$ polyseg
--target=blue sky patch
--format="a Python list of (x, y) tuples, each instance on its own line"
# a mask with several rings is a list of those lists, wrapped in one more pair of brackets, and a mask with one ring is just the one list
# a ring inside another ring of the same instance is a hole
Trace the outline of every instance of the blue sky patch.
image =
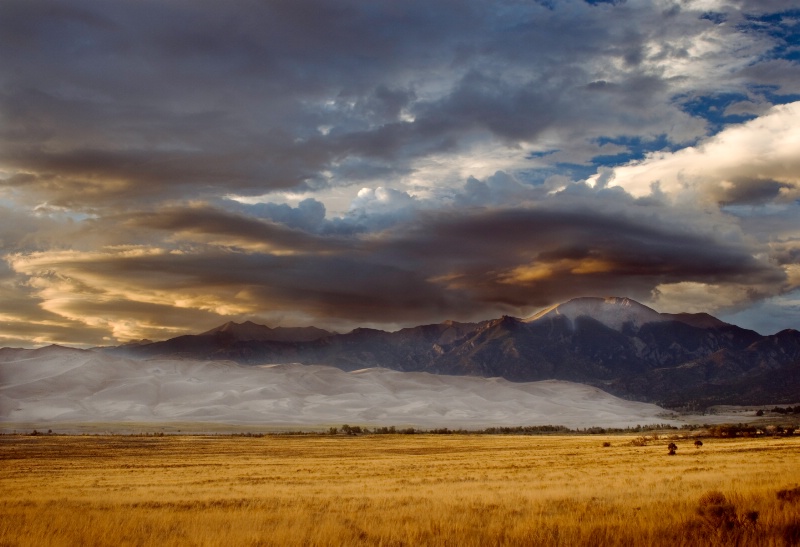
[(746, 23), (741, 24), (738, 28), (746, 32), (753, 32), (764, 33), (774, 39), (775, 45), (766, 57), (774, 59), (778, 58), (796, 61), (800, 60), (800, 9), (758, 16), (746, 16)]
[(724, 23), (728, 19), (727, 14), (718, 12), (706, 12), (701, 15), (700, 19), (708, 20), (717, 25)]
[(725, 125), (736, 123), (742, 123), (756, 117), (755, 114), (731, 114), (726, 112), (729, 107), (736, 103), (750, 101), (748, 95), (741, 93), (721, 93), (712, 95), (694, 96), (680, 96), (675, 99), (685, 113), (708, 120), (712, 134), (719, 132)]
[(647, 153), (666, 149), (672, 151), (678, 149), (671, 144), (665, 135), (661, 135), (654, 139), (644, 139), (640, 137), (633, 136), (609, 137), (601, 137), (596, 140), (598, 145), (612, 144), (627, 147), (627, 151), (612, 155), (603, 155), (594, 157), (592, 161), (595, 166), (611, 166), (624, 164), (634, 160), (643, 159)]

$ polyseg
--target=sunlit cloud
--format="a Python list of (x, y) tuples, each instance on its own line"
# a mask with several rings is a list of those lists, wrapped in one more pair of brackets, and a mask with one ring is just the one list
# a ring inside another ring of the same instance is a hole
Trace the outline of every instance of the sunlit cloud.
[(655, 189), (679, 200), (705, 199), (722, 204), (759, 204), (771, 202), (789, 202), (800, 197), (800, 140), (800, 101), (786, 105), (775, 106), (765, 115), (743, 124), (730, 127), (698, 145), (670, 153), (654, 153), (641, 161), (615, 169), (610, 184), (622, 187), (634, 196), (647, 196)]

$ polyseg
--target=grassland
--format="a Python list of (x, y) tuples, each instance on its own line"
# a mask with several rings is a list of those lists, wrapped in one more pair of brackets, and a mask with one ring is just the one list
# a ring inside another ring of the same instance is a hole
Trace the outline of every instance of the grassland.
[[(800, 437), (755, 439), (706, 439), (699, 449), (689, 439), (660, 439), (637, 447), (625, 436), (494, 436), (430, 435), (220, 437), (26, 436), (0, 435), (0, 545), (40, 546), (55, 545), (425, 545), (458, 546), (524, 545), (636, 545), (800, 545), (800, 467)], [(666, 455), (669, 441), (679, 445), (676, 456)]]

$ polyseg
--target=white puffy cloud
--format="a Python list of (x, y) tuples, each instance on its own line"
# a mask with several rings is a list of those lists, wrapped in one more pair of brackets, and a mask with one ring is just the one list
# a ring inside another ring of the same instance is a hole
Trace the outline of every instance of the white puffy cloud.
[(621, 187), (633, 195), (641, 197), (651, 194), (655, 188), (681, 202), (708, 201), (723, 204), (760, 204), (772, 201), (788, 201), (800, 198), (800, 102), (773, 107), (763, 116), (739, 125), (731, 126), (695, 146), (682, 149), (676, 152), (661, 152), (649, 154), (645, 159), (616, 168), (609, 185)]

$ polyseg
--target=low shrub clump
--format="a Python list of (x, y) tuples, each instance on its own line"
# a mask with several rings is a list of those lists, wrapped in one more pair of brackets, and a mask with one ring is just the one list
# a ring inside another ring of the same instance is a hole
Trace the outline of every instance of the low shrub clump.
[(795, 487), (790, 489), (782, 489), (777, 492), (777, 498), (781, 501), (785, 502), (794, 503), (800, 502), (800, 487)]
[(724, 494), (718, 491), (708, 491), (701, 496), (698, 503), (697, 513), (705, 527), (711, 530), (731, 529), (738, 523), (738, 517), (734, 504), (730, 503)]
[(695, 531), (695, 537), (709, 544), (717, 543), (726, 545), (751, 544), (758, 539), (756, 534), (760, 512), (755, 510), (740, 511), (733, 502), (720, 491), (713, 490), (705, 492), (699, 499), (696, 511), (697, 520), (689, 521), (688, 527)]

